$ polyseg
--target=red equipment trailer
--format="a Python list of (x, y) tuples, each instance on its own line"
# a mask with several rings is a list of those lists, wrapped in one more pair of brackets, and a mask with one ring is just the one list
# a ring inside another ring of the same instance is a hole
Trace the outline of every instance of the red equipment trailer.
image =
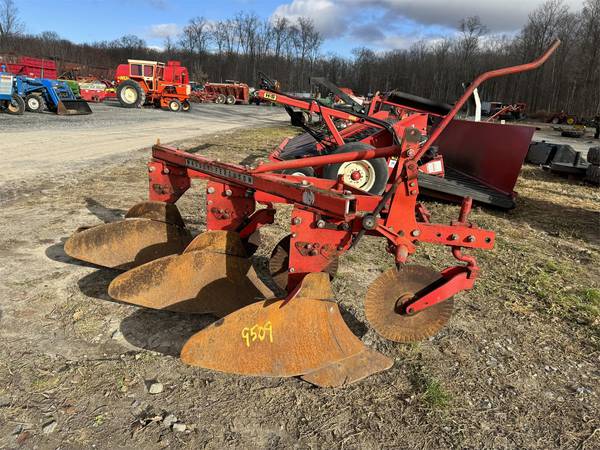
[(6, 66), (6, 71), (15, 75), (24, 75), (33, 78), (57, 79), (58, 73), (55, 61), (47, 59), (21, 56), (15, 57), (8, 56), (0, 58), (0, 66)]
[(191, 90), (189, 82), (189, 75), (187, 69), (181, 66), (180, 61), (169, 61), (165, 64), (157, 61), (135, 60), (128, 60), (128, 64), (122, 64), (118, 66), (115, 74), (116, 96), (122, 106), (129, 108), (138, 108), (147, 104), (160, 108), (168, 109), (174, 112), (183, 111), (188, 112), (191, 108), (189, 98)]
[(249, 104), (250, 96), (249, 86), (245, 83), (236, 82), (216, 83), (206, 82), (202, 89), (192, 91), (192, 100), (202, 103), (207, 102), (213, 102), (219, 104)]
[[(367, 320), (380, 335), (395, 342), (414, 342), (436, 334), (450, 319), (455, 295), (473, 287), (480, 270), (474, 257), (462, 252), (471, 249), (492, 250), (496, 234), (468, 222), (472, 199), (464, 198), (457, 220), (448, 225), (432, 223), (426, 209), (418, 202), (420, 162), (476, 88), (488, 79), (534, 69), (543, 64), (557, 47), (558, 41), (539, 59), (531, 63), (484, 73), (474, 80), (450, 112), (442, 116), (437, 127), (427, 136), (418, 127), (407, 126), (390, 146), (262, 164), (254, 168), (214, 160), (169, 147), (154, 145), (148, 168), (150, 201), (133, 206), (123, 220), (76, 231), (65, 243), (65, 252), (72, 257), (110, 268), (129, 269), (112, 280), (107, 292), (115, 299), (140, 306), (189, 313), (212, 313), (220, 319), (192, 336), (183, 347), (180, 358), (188, 364), (235, 374), (278, 377), (298, 376), (318, 386), (344, 386), (391, 367), (393, 360), (367, 347), (345, 326), (328, 279), (334, 275), (339, 256), (355, 247), (365, 234), (385, 239), (395, 265), (369, 285), (364, 307)], [(378, 159), (397, 161), (383, 195), (369, 194), (344, 183), (343, 177), (334, 180), (286, 175), (279, 171)], [(256, 276), (247, 255), (253, 251), (252, 236), (261, 226), (275, 222), (275, 204), (292, 204), (290, 234), (279, 243), (268, 262), (275, 279), (288, 293), (276, 299)], [(192, 239), (174, 203), (189, 189), (193, 179), (207, 180), (205, 206), (207, 231)], [(447, 246), (457, 263), (441, 270), (405, 264), (421, 243)]]

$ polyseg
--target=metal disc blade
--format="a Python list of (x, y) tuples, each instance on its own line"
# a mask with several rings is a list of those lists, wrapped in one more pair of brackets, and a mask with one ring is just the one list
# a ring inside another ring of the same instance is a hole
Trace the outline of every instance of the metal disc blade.
[[(229, 373), (248, 375), (281, 377), (302, 375), (320, 369), (365, 351), (365, 347), (346, 325), (335, 302), (305, 297), (302, 293), (303, 287), (312, 293), (318, 293), (322, 286), (329, 285), (328, 274), (315, 273), (305, 277), (295, 298), (260, 302), (253, 304), (234, 312), (191, 337), (182, 348), (181, 359), (188, 364)], [(329, 290), (317, 297), (331, 294)]]
[(125, 218), (145, 218), (164, 222), (184, 228), (185, 224), (176, 205), (158, 201), (144, 201), (137, 204), (130, 208), (125, 215)]
[(384, 273), (373, 282), (369, 288), (364, 302), (365, 314), (369, 322), (378, 333), (387, 339), (398, 342), (412, 342), (419, 341), (434, 335), (448, 322), (453, 310), (453, 299), (448, 299), (413, 315), (409, 315), (399, 312), (404, 301), (408, 301), (419, 292), (437, 282), (442, 277), (439, 273), (430, 268), (414, 265), (406, 265), (399, 271), (391, 269)]
[(362, 352), (345, 359), (333, 363), (321, 369), (302, 375), (302, 379), (310, 383), (320, 387), (343, 387), (359, 381), (375, 373), (389, 369), (393, 364), (393, 360), (374, 350), (365, 348)]
[(77, 232), (66, 241), (64, 248), (66, 253), (71, 257), (102, 266), (111, 268), (126, 269), (140, 265), (163, 256), (182, 252), (190, 242), (191, 238), (185, 229), (163, 222), (140, 218), (136, 218), (97, 226)]
[(126, 272), (115, 278), (109, 286), (108, 293), (112, 298), (125, 302), (149, 308), (190, 313), (211, 313), (220, 317), (254, 302), (265, 298), (247, 275), (252, 269), (250, 261), (245, 258), (206, 251), (194, 251), (176, 255), (172, 255), (155, 260)]

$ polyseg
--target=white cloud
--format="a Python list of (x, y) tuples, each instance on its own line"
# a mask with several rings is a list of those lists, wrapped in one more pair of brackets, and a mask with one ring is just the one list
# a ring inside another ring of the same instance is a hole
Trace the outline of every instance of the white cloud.
[(326, 38), (340, 36), (344, 32), (347, 27), (340, 10), (340, 0), (294, 0), (290, 3), (278, 6), (272, 15), (273, 18), (280, 17), (285, 17), (295, 22), (299, 17), (307, 17), (313, 20), (317, 30)]
[(170, 36), (173, 37), (181, 32), (181, 27), (174, 23), (168, 23), (164, 24), (158, 24), (150, 26), (147, 33), (146, 33), (149, 38), (166, 38)]
[[(286, 17), (294, 21), (301, 17), (307, 17), (312, 19), (318, 31), (326, 38), (343, 38), (356, 40), (356, 46), (367, 44), (376, 45), (383, 49), (408, 47), (411, 43), (421, 40), (432, 40), (452, 33), (452, 29), (456, 29), (463, 18), (478, 15), (492, 33), (511, 33), (520, 29), (527, 21), (529, 13), (542, 4), (545, 0), (358, 0), (292, 0), (277, 7), (271, 17)], [(563, 0), (573, 11), (581, 9), (583, 0)]]

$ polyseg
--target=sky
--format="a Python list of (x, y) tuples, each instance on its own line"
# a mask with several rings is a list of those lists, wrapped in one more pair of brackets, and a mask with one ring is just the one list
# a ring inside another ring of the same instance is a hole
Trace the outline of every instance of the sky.
[[(14, 0), (27, 33), (37, 34), (43, 31), (55, 31), (62, 37), (78, 43), (111, 40), (127, 34), (134, 34), (144, 39), (150, 46), (161, 47), (167, 36), (175, 37), (190, 18), (200, 16), (216, 21), (232, 17), (239, 11), (252, 12), (267, 20), (282, 16), (293, 19), (303, 16), (311, 18), (324, 38), (323, 52), (348, 56), (353, 48), (364, 46), (376, 50), (403, 49), (420, 40), (433, 40), (454, 34), (461, 19), (468, 16), (478, 15), (491, 32), (497, 34), (514, 34), (527, 20), (528, 13), (541, 4), (542, 0), (282, 0), (53, 0), (49, 8), (47, 0)], [(562, 0), (573, 10), (580, 10), (584, 0)]]

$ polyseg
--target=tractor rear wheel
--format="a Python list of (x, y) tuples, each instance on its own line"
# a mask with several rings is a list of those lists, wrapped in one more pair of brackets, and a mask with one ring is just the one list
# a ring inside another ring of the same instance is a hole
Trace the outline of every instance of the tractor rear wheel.
[(39, 113), (43, 111), (45, 107), (45, 103), (43, 97), (38, 94), (29, 94), (25, 99), (26, 110), (30, 112), (34, 112)]
[(215, 103), (220, 104), (224, 104), (226, 100), (226, 96), (224, 94), (220, 94), (216, 97), (215, 102)]
[(116, 94), (120, 104), (124, 107), (129, 108), (140, 108), (145, 102), (145, 93), (141, 87), (138, 83), (132, 80), (125, 80), (118, 85)]
[(25, 102), (18, 94), (12, 94), (12, 100), (9, 101), (6, 108), (7, 112), (12, 115), (22, 115), (25, 110)]
[(177, 99), (170, 99), (168, 103), (168, 109), (173, 112), (179, 112), (182, 108), (182, 103)]
[(189, 101), (188, 100), (184, 100), (181, 105), (183, 113), (184, 112), (189, 112), (191, 109), (191, 105)]
[(233, 95), (228, 95), (226, 98), (226, 104), (231, 105), (235, 104), (236, 102), (236, 97)]

